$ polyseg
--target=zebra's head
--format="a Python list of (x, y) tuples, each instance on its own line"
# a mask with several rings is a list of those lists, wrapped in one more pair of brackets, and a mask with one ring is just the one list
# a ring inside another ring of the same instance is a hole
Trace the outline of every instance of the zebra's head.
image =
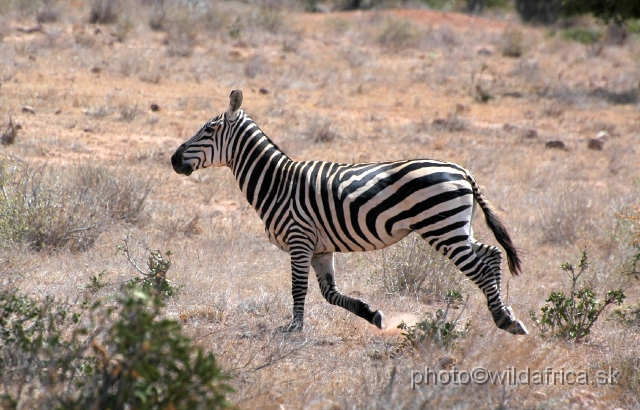
[(240, 107), (242, 103), (243, 98), (241, 90), (233, 90), (230, 95), (230, 104), (228, 110), (210, 120), (193, 136), (187, 141), (181, 145), (171, 157), (171, 161), (174, 171), (179, 174), (183, 174), (189, 176), (193, 171), (211, 166), (217, 166), (224, 165), (228, 162), (227, 153), (227, 142), (229, 131), (240, 115), (241, 113)]

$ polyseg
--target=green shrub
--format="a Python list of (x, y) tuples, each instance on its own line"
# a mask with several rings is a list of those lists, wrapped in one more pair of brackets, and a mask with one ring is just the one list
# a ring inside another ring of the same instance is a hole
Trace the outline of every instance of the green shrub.
[(5, 407), (76, 409), (98, 408), (103, 409), (129, 408), (144, 409), (170, 408), (213, 409), (229, 407), (224, 395), (231, 390), (225, 383), (226, 377), (216, 363), (214, 355), (194, 346), (192, 340), (183, 334), (178, 322), (162, 317), (163, 299), (160, 295), (149, 295), (138, 288), (123, 288), (123, 292), (110, 303), (85, 301), (79, 305), (56, 301), (49, 297), (42, 301), (37, 301), (14, 291), (0, 290), (0, 402)]
[(237, 16), (234, 22), (228, 24), (227, 29), (228, 27), (228, 33), (231, 39), (237, 39), (241, 37), (244, 26), (240, 16)]
[(508, 9), (511, 5), (511, 0), (486, 0), (485, 3), (485, 7), (488, 9)]
[(457, 1), (455, 0), (420, 0), (431, 9), (436, 10), (442, 10), (449, 11), (453, 9), (456, 5)]
[(630, 20), (626, 22), (626, 30), (631, 34), (640, 34), (640, 20), (638, 19), (633, 19), (635, 20)]
[(104, 280), (103, 275), (104, 275), (104, 271), (96, 275), (94, 275), (90, 277), (89, 282), (86, 286), (85, 289), (89, 290), (89, 292), (94, 293), (103, 288), (107, 287), (109, 284), (109, 282)]
[(563, 39), (571, 41), (576, 41), (581, 43), (587, 45), (593, 44), (599, 41), (602, 35), (601, 32), (588, 29), (580, 28), (574, 28), (563, 31), (562, 36)]
[(147, 269), (146, 271), (139, 267), (129, 248), (129, 243), (132, 235), (127, 234), (123, 240), (124, 244), (116, 247), (117, 253), (121, 253), (130, 263), (141, 276), (128, 282), (128, 286), (133, 288), (138, 287), (148, 295), (160, 294), (165, 297), (171, 297), (183, 286), (177, 286), (170, 280), (166, 278), (167, 273), (172, 263), (170, 259), (171, 251), (166, 251), (164, 256), (160, 250), (146, 248), (147, 256)]
[(439, 309), (436, 311), (435, 315), (429, 312), (425, 320), (417, 323), (413, 326), (408, 326), (403, 322), (398, 325), (398, 328), (403, 330), (402, 336), (404, 337), (401, 346), (417, 347), (428, 341), (435, 343), (442, 347), (451, 347), (460, 339), (465, 337), (471, 328), (471, 320), (467, 321), (461, 330), (457, 326), (464, 309), (465, 302), (462, 309), (454, 319), (453, 315), (453, 311), (459, 309), (462, 304), (463, 300), (462, 294), (458, 291), (453, 290), (446, 293), (445, 300), (447, 304), (445, 310)]
[(553, 291), (546, 300), (547, 304), (540, 309), (541, 313), (539, 318), (532, 309), (530, 316), (543, 335), (549, 334), (559, 337), (576, 341), (588, 335), (592, 327), (607, 306), (614, 304), (619, 306), (626, 297), (622, 290), (609, 290), (603, 302), (598, 301), (596, 294), (590, 287), (577, 288), (577, 283), (582, 275), (589, 268), (589, 263), (586, 249), (578, 266), (579, 270), (576, 274), (576, 266), (569, 263), (561, 264), (561, 269), (567, 273), (571, 282), (571, 289), (568, 296), (560, 291)]

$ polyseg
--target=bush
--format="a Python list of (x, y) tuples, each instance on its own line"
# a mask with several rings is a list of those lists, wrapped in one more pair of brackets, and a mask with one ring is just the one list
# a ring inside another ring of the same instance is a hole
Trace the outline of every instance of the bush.
[(122, 254), (142, 277), (132, 279), (129, 283), (130, 287), (139, 286), (143, 291), (149, 295), (158, 294), (168, 297), (173, 296), (181, 287), (176, 285), (165, 277), (172, 263), (170, 257), (172, 251), (166, 251), (164, 256), (160, 250), (146, 248), (147, 256), (147, 269), (146, 271), (139, 267), (129, 248), (129, 243), (132, 235), (126, 235), (123, 240), (124, 245), (117, 245), (117, 252)]
[(92, 246), (110, 219), (132, 223), (138, 223), (142, 221), (146, 199), (152, 188), (151, 179), (141, 179), (117, 169), (84, 164), (71, 169), (56, 169), (43, 166), (33, 169), (27, 165), (14, 162), (2, 161), (0, 165), (0, 195), (4, 197), (0, 204), (0, 245), (8, 243), (25, 243), (34, 250), (67, 249), (74, 251), (84, 251)]
[(562, 33), (562, 38), (566, 40), (576, 41), (581, 43), (587, 45), (593, 44), (599, 41), (602, 35), (599, 31), (592, 30), (579, 28), (574, 28), (566, 30)]
[(458, 315), (454, 319), (452, 311), (459, 309), (462, 304), (463, 300), (462, 294), (458, 291), (447, 291), (445, 298), (447, 304), (445, 310), (438, 309), (435, 314), (428, 313), (428, 318), (421, 322), (417, 322), (414, 326), (408, 326), (403, 322), (398, 325), (398, 328), (405, 331), (401, 334), (404, 338), (402, 342), (402, 347), (410, 346), (417, 347), (428, 341), (436, 343), (442, 347), (450, 347), (454, 345), (456, 341), (466, 336), (471, 327), (471, 320), (467, 321), (462, 329), (458, 329), (458, 323), (464, 310), (464, 306)]
[(91, 247), (101, 232), (104, 221), (92, 210), (94, 204), (91, 198), (84, 189), (68, 185), (51, 175), (45, 167), (32, 170), (24, 166), (22, 170), (15, 164), (11, 167), (4, 161), (0, 166), (0, 188), (4, 197), (0, 204), (0, 241), (5, 242), (25, 243), (35, 250), (66, 248), (76, 251), (82, 251)]
[(90, 0), (90, 7), (89, 22), (92, 23), (108, 24), (115, 23), (118, 19), (120, 12), (120, 0)]
[(443, 10), (448, 11), (452, 10), (455, 6), (457, 2), (458, 1), (452, 0), (422, 0), (422, 3), (426, 4), (430, 9), (437, 10)]
[(515, 28), (509, 27), (504, 30), (502, 34), (500, 47), (502, 55), (508, 57), (517, 58), (521, 57), (524, 51), (524, 35), (522, 30)]
[(91, 195), (96, 199), (98, 206), (102, 208), (111, 219), (134, 224), (142, 224), (145, 219), (145, 208), (147, 204), (147, 199), (153, 190), (155, 184), (150, 177), (139, 177), (127, 170), (117, 168), (113, 169), (104, 166), (86, 165), (80, 165), (74, 171), (70, 182), (77, 190), (80, 186), (90, 191)]
[(515, 0), (516, 9), (523, 21), (526, 22), (544, 24), (551, 24), (555, 22), (559, 16), (562, 5), (562, 0)]
[(623, 273), (630, 277), (634, 277), (636, 280), (640, 279), (640, 205), (635, 205), (625, 210), (619, 217), (621, 219), (630, 225), (629, 230), (631, 234), (630, 245), (631, 249), (631, 253), (623, 267)]
[[(7, 125), (0, 133), (0, 145), (10, 145), (14, 143), (18, 132), (21, 128), (21, 125), (13, 122), (11, 116)], [(2, 41), (1, 34), (0, 35), (0, 42)]]
[(633, 34), (640, 34), (640, 19), (633, 19), (635, 20), (630, 20), (626, 22), (626, 26), (625, 26), (628, 33)]
[(595, 17), (607, 22), (613, 21), (615, 24), (620, 25), (626, 20), (636, 18), (640, 18), (640, 2), (631, 0), (621, 1), (599, 0), (562, 0), (562, 10), (563, 14), (568, 16), (592, 13)]
[(77, 409), (96, 408), (133, 408), (140, 409), (163, 408), (215, 409), (229, 407), (224, 395), (232, 389), (224, 383), (227, 378), (217, 365), (214, 355), (194, 346), (192, 340), (182, 333), (179, 323), (162, 317), (163, 299), (158, 295), (151, 296), (137, 288), (126, 289), (106, 308), (104, 301), (85, 301), (80, 305), (56, 302), (53, 298), (37, 301), (14, 291), (0, 290), (0, 392), (4, 407)]
[(631, 304), (633, 305), (622, 306), (616, 309), (612, 312), (614, 317), (620, 322), (630, 327), (636, 327), (640, 330), (640, 304)]
[(465, 279), (453, 264), (428, 245), (420, 236), (413, 234), (395, 245), (384, 249), (379, 252), (379, 257), (370, 260), (382, 282), (383, 288), (387, 293), (427, 294), (436, 300), (442, 300), (446, 295), (448, 289), (457, 288), (461, 286)]
[(47, 23), (54, 22), (58, 21), (61, 10), (61, 8), (59, 4), (59, 0), (41, 0), (42, 6), (38, 10), (36, 14), (36, 21), (39, 23)]
[(263, 7), (253, 12), (253, 16), (252, 14), (253, 25), (258, 26), (262, 28), (271, 33), (275, 34), (282, 31), (285, 26), (285, 20), (281, 11), (271, 8)]
[(166, 51), (167, 55), (172, 56), (188, 57), (192, 55), (196, 45), (197, 33), (197, 28), (196, 23), (190, 14), (188, 10), (177, 9), (172, 13), (166, 24), (168, 30), (167, 39), (167, 47)]
[(578, 266), (579, 270), (576, 274), (576, 266), (569, 263), (561, 264), (561, 269), (566, 272), (572, 283), (570, 292), (568, 297), (563, 292), (553, 291), (546, 300), (547, 304), (540, 309), (542, 314), (539, 319), (534, 311), (530, 311), (530, 317), (539, 328), (543, 335), (549, 334), (559, 337), (576, 341), (588, 335), (592, 327), (606, 307), (611, 304), (620, 305), (626, 297), (621, 289), (608, 291), (605, 299), (602, 303), (597, 300), (596, 293), (589, 287), (577, 289), (577, 283), (581, 276), (589, 267), (587, 251), (585, 250)]
[(403, 19), (387, 18), (384, 23), (378, 34), (377, 41), (384, 46), (397, 51), (398, 50), (416, 45), (419, 39), (419, 31), (411, 21)]

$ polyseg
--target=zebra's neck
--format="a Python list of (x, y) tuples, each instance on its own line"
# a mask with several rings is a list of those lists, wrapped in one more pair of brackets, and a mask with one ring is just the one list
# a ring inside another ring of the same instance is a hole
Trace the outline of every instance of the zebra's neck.
[(235, 134), (235, 138), (231, 143), (231, 157), (228, 163), (241, 190), (245, 195), (248, 201), (262, 217), (266, 211), (262, 206), (270, 202), (267, 198), (273, 199), (283, 182), (287, 179), (285, 175), (293, 161), (272, 142), (249, 117), (245, 117)]

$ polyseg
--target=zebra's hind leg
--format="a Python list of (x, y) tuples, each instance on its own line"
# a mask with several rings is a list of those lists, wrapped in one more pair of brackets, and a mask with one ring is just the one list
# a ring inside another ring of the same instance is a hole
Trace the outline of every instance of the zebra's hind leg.
[(372, 311), (366, 303), (358, 299), (344, 295), (338, 290), (335, 282), (334, 269), (334, 256), (332, 252), (313, 255), (311, 262), (317, 277), (322, 295), (330, 304), (339, 306), (351, 312), (373, 324), (380, 329), (384, 328), (384, 315), (381, 310)]
[(497, 327), (513, 334), (524, 334), (528, 333), (521, 321), (517, 320), (511, 309), (506, 307), (502, 298), (500, 286), (501, 280), (501, 269), (495, 269), (500, 266), (501, 256), (501, 251), (497, 247), (483, 248), (483, 244), (476, 243), (471, 237), (469, 232), (462, 227), (448, 233), (447, 237), (436, 236), (429, 232), (420, 233), (425, 240), (439, 252), (451, 260), (458, 268), (466, 276), (481, 289), (487, 300), (488, 308)]
[[(501, 289), (502, 269), (501, 267), (502, 253), (499, 248), (478, 242), (472, 242), (471, 245), (473, 250), (492, 273), (499, 293)], [(522, 322), (516, 318), (511, 306), (506, 306), (506, 316), (503, 311), (495, 325), (512, 334), (519, 335), (528, 334), (528, 331)]]

